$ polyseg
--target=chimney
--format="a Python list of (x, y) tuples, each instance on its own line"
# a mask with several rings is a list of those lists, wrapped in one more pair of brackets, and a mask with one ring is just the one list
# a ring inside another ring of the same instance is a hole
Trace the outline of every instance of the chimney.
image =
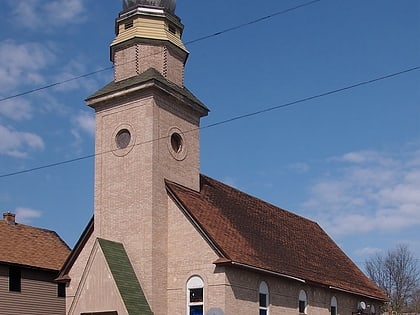
[(16, 215), (10, 212), (6, 212), (4, 213), (3, 214), (3, 218), (5, 222), (9, 225), (14, 225), (16, 224), (15, 219), (15, 217)]

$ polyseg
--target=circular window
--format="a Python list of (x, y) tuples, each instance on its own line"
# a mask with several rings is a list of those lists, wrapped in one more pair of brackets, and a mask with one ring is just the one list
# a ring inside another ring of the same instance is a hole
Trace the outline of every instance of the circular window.
[(114, 131), (112, 136), (111, 149), (113, 154), (120, 157), (127, 155), (134, 147), (136, 142), (134, 129), (131, 125), (127, 124), (120, 124)]
[(171, 144), (172, 148), (175, 153), (178, 153), (182, 151), (183, 141), (181, 135), (175, 132), (171, 135)]
[(131, 139), (131, 134), (129, 130), (127, 129), (122, 129), (117, 133), (115, 141), (118, 149), (123, 149), (127, 148), (130, 143)]
[(187, 154), (187, 147), (184, 135), (183, 134), (178, 128), (175, 127), (170, 129), (168, 136), (168, 149), (170, 153), (175, 159), (180, 161), (181, 160), (185, 159), (185, 158)]

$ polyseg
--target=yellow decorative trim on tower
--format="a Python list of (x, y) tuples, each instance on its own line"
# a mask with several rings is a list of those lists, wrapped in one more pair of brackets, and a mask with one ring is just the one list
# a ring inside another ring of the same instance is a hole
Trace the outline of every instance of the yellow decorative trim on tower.
[(183, 28), (183, 26), (174, 15), (169, 14), (162, 9), (154, 8), (146, 8), (138, 7), (133, 10), (120, 15), (116, 22), (116, 37), (110, 47), (114, 47), (120, 44), (135, 38), (139, 38), (151, 40), (161, 40), (170, 42), (187, 53), (188, 52), (181, 39)]

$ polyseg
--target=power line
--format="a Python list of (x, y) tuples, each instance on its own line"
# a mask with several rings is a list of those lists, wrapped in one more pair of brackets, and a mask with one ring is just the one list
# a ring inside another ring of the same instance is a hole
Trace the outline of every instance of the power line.
[(56, 82), (48, 85), (37, 88), (23, 92), (3, 98), (0, 99), (0, 103), (1, 102), (15, 98), (43, 90), (67, 83), (69, 82), (78, 80), (87, 77), (91, 76), (95, 74), (109, 70), (113, 68), (113, 66), (112, 66), (105, 68), (101, 69), (81, 75), (61, 81)]
[[(189, 41), (184, 44), (187, 45), (192, 44), (233, 31), (270, 19), (277, 16), (285, 14), (304, 7), (309, 6), (323, 0), (314, 0), (305, 3), (276, 12), (272, 14), (255, 19), (245, 23), (239, 24), (235, 26), (207, 35)], [(2, 98), (0, 98), (0, 103), (11, 99), (34, 93), (43, 90), (47, 89), (70, 82), (78, 80), (106, 71), (111, 70), (114, 66), (103, 68), (98, 70), (80, 75), (66, 80), (60, 81), (36, 88)], [(154, 53), (145, 57), (149, 57), (160, 53)], [(131, 60), (121, 65), (128, 64), (134, 60)]]
[[(208, 129), (235, 121), (258, 115), (280, 109), (293, 106), (316, 99), (335, 94), (362, 86), (371, 84), (405, 74), (420, 70), (420, 66), (417, 66), (396, 72), (371, 79), (363, 81), (340, 88), (321, 93), (293, 101), (246, 114), (237, 116), (221, 121), (186, 131), (183, 133), (195, 132), (193, 131)], [(28, 169), (24, 170), (0, 175), (0, 178), (4, 178), (22, 174), (63, 165), (95, 157), (95, 156), (111, 152), (113, 151), (106, 151), (62, 161)], [(166, 136), (138, 143), (135, 145), (142, 145), (166, 139), (170, 136)]]
[(312, 5), (313, 4), (321, 1), (323, 0), (314, 0), (303, 4), (299, 5), (283, 10), (274, 13), (269, 15), (258, 18), (254, 20), (231, 27), (215, 33), (198, 38), (190, 41), (186, 42), (187, 45), (211, 38), (214, 37), (246, 27), (266, 20), (270, 19), (276, 16), (282, 15), (301, 8)]

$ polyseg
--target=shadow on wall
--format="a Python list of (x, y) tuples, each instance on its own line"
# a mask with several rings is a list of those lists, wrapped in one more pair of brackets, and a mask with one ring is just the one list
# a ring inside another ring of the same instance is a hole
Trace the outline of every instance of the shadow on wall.
[(209, 310), (206, 314), (207, 315), (224, 315), (224, 313), (222, 309), (218, 308), (213, 308)]

